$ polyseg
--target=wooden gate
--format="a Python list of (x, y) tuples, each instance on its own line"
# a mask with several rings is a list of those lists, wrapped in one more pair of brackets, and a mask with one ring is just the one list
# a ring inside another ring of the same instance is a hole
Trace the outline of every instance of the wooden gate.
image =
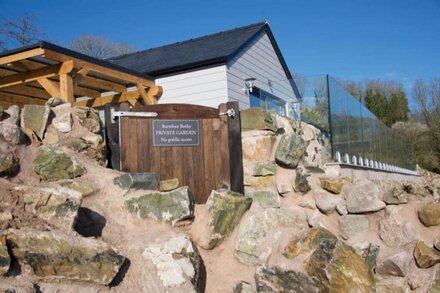
[[(238, 103), (231, 102), (226, 104), (221, 104), (218, 109), (195, 105), (181, 104), (137, 105), (130, 110), (128, 104), (121, 104), (120, 111), (157, 113), (157, 117), (152, 118), (135, 116), (135, 113), (129, 113), (130, 116), (120, 116), (120, 158), (122, 171), (131, 172), (155, 172), (161, 180), (178, 178), (181, 186), (189, 186), (195, 197), (196, 203), (205, 203), (210, 193), (214, 189), (224, 188), (243, 193), (243, 173), (241, 147), (241, 138)], [(171, 145), (159, 146), (153, 132), (153, 123), (164, 123), (168, 120), (186, 120), (198, 121), (198, 145), (186, 146), (177, 146)], [(232, 109), (237, 114), (233, 117), (226, 114), (228, 109)]]

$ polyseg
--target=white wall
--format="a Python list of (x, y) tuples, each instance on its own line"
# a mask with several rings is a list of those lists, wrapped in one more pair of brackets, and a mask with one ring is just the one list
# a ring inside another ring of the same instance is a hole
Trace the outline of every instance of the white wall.
[(221, 65), (219, 66), (202, 69), (198, 69), (194, 71), (185, 72), (165, 77), (156, 78), (156, 84), (163, 86), (163, 94), (159, 100), (158, 104), (169, 103), (184, 103), (195, 104), (217, 108), (219, 104), (227, 102), (228, 98), (226, 72), (226, 65)]
[[(278, 58), (266, 32), (262, 32), (262, 34), (246, 47), (243, 51), (227, 63), (227, 78), (229, 101), (239, 101), (241, 110), (249, 107), (249, 99), (244, 90), (244, 80), (251, 77), (256, 78), (255, 86), (263, 89), (283, 99), (295, 99), (294, 93), (287, 80), (287, 77)], [(272, 87), (268, 87), (268, 81), (282, 81)]]

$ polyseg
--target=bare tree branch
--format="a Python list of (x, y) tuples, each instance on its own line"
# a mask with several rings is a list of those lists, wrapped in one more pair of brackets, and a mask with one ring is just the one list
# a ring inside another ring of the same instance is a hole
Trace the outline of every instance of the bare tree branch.
[(26, 13), (23, 17), (14, 19), (6, 20), (2, 20), (0, 28), (0, 37), (2, 38), (0, 41), (0, 48), (5, 49), (17, 46), (21, 46), (29, 44), (37, 41), (41, 38), (42, 34), (40, 29), (35, 23), (35, 15), (31, 13)]
[(83, 35), (78, 37), (69, 43), (68, 46), (71, 49), (93, 57), (100, 59), (104, 59), (121, 55), (133, 52), (134, 48), (127, 44), (123, 43), (115, 43), (102, 36)]

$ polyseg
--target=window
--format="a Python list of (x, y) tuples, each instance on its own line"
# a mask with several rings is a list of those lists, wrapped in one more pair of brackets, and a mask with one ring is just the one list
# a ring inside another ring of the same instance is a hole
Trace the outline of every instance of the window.
[(286, 101), (285, 101), (258, 88), (254, 87), (249, 94), (250, 102), (250, 107), (252, 108), (257, 107), (276, 112), (279, 116), (287, 116), (286, 109)]

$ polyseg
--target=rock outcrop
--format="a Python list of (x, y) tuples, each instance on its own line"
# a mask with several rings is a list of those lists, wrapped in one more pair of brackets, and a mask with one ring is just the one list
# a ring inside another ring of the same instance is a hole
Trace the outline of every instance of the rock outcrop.
[(440, 263), (440, 253), (428, 247), (424, 242), (420, 241), (418, 241), (415, 247), (414, 252), (414, 257), (418, 266), (421, 268), (428, 268), (434, 266), (435, 264)]
[(385, 210), (385, 218), (380, 221), (379, 226), (379, 236), (388, 246), (392, 247), (396, 247), (405, 245), (417, 239), (416, 233), (412, 224), (404, 219), (400, 214), (400, 207), (396, 206), (387, 206)]
[(250, 198), (234, 192), (221, 192), (213, 191), (208, 199), (207, 205), (210, 216), (209, 224), (211, 232), (210, 240), (208, 244), (205, 248), (208, 249), (212, 249), (217, 246), (227, 237), (231, 234), (240, 221), (243, 215), (250, 207), (252, 203), (252, 199)]
[(70, 236), (55, 231), (45, 232), (26, 229), (10, 230), (7, 236), (7, 240), (11, 247), (11, 251), (21, 265), (29, 265), (35, 274), (40, 277), (48, 280), (59, 279), (86, 281), (94, 282), (100, 284), (106, 285), (111, 282), (124, 262), (125, 258), (118, 253), (114, 248), (100, 240)]
[(139, 218), (145, 219), (150, 217), (176, 226), (177, 222), (191, 218), (193, 216), (194, 206), (194, 199), (189, 187), (185, 186), (169, 192), (151, 191), (143, 195), (130, 197), (125, 202), (125, 206), (129, 212), (138, 215)]
[(26, 210), (35, 214), (47, 222), (64, 231), (69, 231), (73, 229), (82, 199), (81, 193), (64, 188), (26, 188), (23, 195), (23, 199)]
[(297, 167), (300, 161), (304, 156), (307, 145), (301, 136), (296, 134), (290, 135), (283, 135), (280, 140), (278, 146), (276, 150), (275, 157), (276, 162), (281, 166), (293, 169)]
[(349, 213), (362, 213), (373, 212), (378, 211), (385, 208), (385, 203), (378, 198), (380, 191), (378, 186), (369, 181), (364, 180), (352, 185), (345, 195), (347, 203), (347, 209)]
[(420, 209), (418, 214), (421, 221), (427, 227), (440, 225), (440, 203), (429, 203)]
[(273, 248), (271, 244), (277, 241), (277, 237), (281, 236), (275, 234), (274, 228), (282, 226), (290, 226), (294, 224), (296, 217), (289, 211), (284, 209), (268, 208), (262, 212), (251, 216), (241, 222), (239, 228), (235, 244), (235, 255), (243, 264), (253, 265), (265, 263), (271, 254)]
[(47, 147), (40, 148), (36, 157), (33, 163), (33, 167), (35, 172), (43, 179), (49, 181), (54, 181), (66, 179), (71, 179), (82, 175), (86, 173), (86, 169), (81, 164), (76, 161), (72, 159), (66, 154), (59, 150)]
[(318, 282), (313, 278), (303, 273), (291, 270), (285, 271), (278, 267), (265, 265), (261, 265), (256, 268), (255, 279), (257, 292), (267, 293), (270, 292), (288, 292), (307, 293), (320, 292)]
[(156, 268), (158, 276), (166, 292), (199, 292), (201, 272), (201, 259), (198, 250), (189, 237), (185, 235), (170, 235), (163, 240), (155, 242), (147, 246), (142, 255), (143, 258), (152, 262)]

